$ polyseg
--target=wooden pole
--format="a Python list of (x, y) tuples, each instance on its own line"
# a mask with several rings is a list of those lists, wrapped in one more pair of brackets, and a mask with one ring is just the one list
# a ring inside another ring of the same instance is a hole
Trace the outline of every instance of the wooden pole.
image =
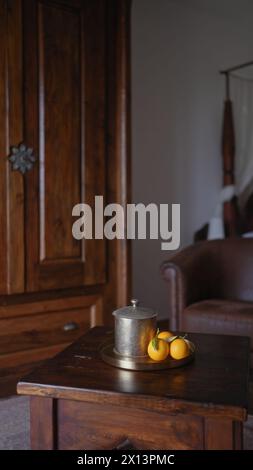
[[(226, 99), (224, 103), (223, 125), (222, 140), (223, 169), (223, 185), (225, 186), (234, 185), (235, 181), (234, 172), (235, 146), (235, 140), (233, 116), (233, 110), (232, 103), (229, 96), (229, 74), (226, 74)], [(237, 236), (239, 233), (239, 215), (236, 197), (233, 197), (233, 199), (224, 203), (224, 208), (223, 208), (225, 232), (226, 236), (229, 237)]]

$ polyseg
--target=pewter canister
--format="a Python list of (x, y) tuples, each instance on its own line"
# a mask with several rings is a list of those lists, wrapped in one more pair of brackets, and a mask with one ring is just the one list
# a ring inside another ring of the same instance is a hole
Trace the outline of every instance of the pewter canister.
[(123, 307), (113, 312), (115, 319), (115, 352), (123, 356), (130, 357), (140, 357), (147, 356), (147, 350), (150, 340), (155, 336), (156, 330), (156, 320), (157, 314), (154, 310), (137, 306), (139, 305), (137, 300), (131, 300), (132, 306)]

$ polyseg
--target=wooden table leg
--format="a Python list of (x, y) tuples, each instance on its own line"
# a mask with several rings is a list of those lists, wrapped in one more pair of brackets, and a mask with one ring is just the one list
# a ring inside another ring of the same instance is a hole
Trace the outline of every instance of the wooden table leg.
[(31, 426), (30, 430), (31, 440), (31, 450), (57, 450), (57, 401), (51, 398), (37, 397), (35, 396), (30, 398), (30, 422)]
[(242, 450), (243, 434), (243, 426), (241, 422), (233, 421), (228, 419), (224, 419), (206, 418), (204, 425), (204, 446), (205, 450)]

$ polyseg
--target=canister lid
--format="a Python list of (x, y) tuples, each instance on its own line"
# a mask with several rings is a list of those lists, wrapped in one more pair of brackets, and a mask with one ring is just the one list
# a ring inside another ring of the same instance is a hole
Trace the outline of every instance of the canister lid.
[(138, 300), (134, 299), (130, 301), (132, 305), (121, 308), (114, 311), (113, 314), (116, 318), (124, 318), (142, 320), (156, 317), (157, 313), (153, 310), (149, 308), (139, 307), (138, 304)]

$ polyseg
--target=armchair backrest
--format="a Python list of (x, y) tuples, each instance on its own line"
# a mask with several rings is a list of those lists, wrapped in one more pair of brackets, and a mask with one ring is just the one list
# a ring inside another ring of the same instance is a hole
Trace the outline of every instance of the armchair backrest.
[(231, 239), (212, 242), (217, 245), (218, 268), (217, 278), (215, 283), (219, 297), (224, 298), (236, 299), (246, 301), (253, 301), (253, 239)]
[(167, 261), (163, 263), (161, 268), (163, 277), (169, 284), (170, 296), (176, 299), (175, 301), (183, 308), (190, 304), (201, 300), (213, 298), (229, 299), (249, 301), (253, 301), (253, 239), (226, 239), (224, 240), (217, 240), (200, 242), (187, 247), (179, 252)]
[(183, 249), (167, 261), (164, 262), (161, 267), (162, 275), (167, 284), (168, 300), (168, 311), (171, 327), (177, 329), (179, 325), (179, 318), (184, 308), (193, 303), (208, 299), (223, 299), (249, 301), (253, 301), (253, 239), (226, 239), (200, 242)]

